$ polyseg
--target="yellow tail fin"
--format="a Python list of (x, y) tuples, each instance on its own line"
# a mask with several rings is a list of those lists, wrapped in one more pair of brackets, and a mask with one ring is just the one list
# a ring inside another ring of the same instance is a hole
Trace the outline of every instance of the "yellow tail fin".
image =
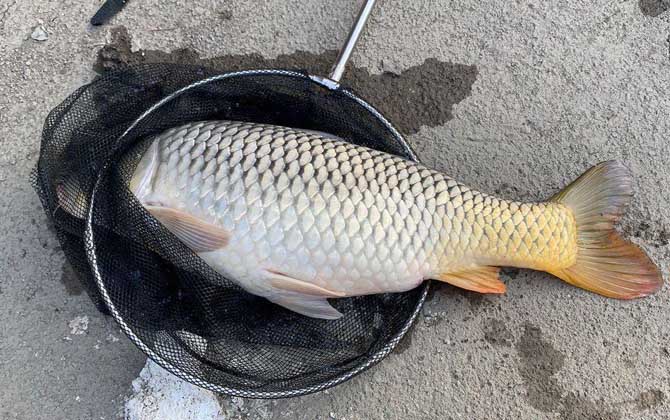
[(622, 215), (633, 194), (632, 181), (628, 170), (618, 161), (608, 161), (597, 165), (589, 170), (553, 198), (552, 201), (564, 204), (574, 212), (577, 228), (578, 253), (575, 264), (568, 268), (550, 272), (554, 275), (571, 284), (608, 297), (623, 299), (631, 299), (649, 295), (660, 289), (663, 283), (662, 277), (657, 267), (639, 247), (621, 238), (614, 229), (614, 224)]

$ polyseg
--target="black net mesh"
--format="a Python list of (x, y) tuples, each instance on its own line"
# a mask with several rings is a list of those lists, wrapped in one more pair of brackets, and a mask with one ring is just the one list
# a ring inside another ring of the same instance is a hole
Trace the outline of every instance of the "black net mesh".
[[(387, 354), (409, 327), (424, 298), (427, 285), (406, 293), (330, 300), (345, 317), (335, 321), (313, 319), (301, 316), (241, 290), (238, 286), (213, 271), (150, 216), (127, 188), (128, 179), (139, 159), (143, 139), (185, 122), (213, 119), (253, 121), (328, 132), (357, 143), (411, 158), (411, 153), (401, 138), (377, 113), (347, 91), (329, 89), (300, 73), (276, 71), (231, 73), (213, 78), (214, 72), (198, 67), (162, 64), (127, 68), (111, 72), (74, 92), (46, 118), (40, 156), (33, 180), (45, 209), (55, 226), (68, 259), (79, 273), (89, 293), (102, 311), (111, 311), (131, 339), (157, 362), (185, 379), (215, 391), (248, 397), (278, 397), (298, 395), (330, 387), (369, 367)], [(95, 191), (88, 242), (84, 240), (92, 191)], [(163, 105), (149, 109), (164, 98)], [(202, 82), (174, 94), (197, 81)]]

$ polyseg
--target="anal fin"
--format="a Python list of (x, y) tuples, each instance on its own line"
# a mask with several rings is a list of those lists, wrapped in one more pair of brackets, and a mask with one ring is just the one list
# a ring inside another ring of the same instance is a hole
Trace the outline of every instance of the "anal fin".
[(465, 289), (481, 293), (493, 293), (500, 294), (506, 292), (506, 285), (500, 280), (499, 275), (500, 267), (481, 266), (465, 270), (443, 273), (439, 274), (436, 279), (453, 285)]
[(155, 206), (144, 206), (153, 216), (189, 248), (196, 252), (210, 252), (223, 248), (228, 244), (230, 236), (229, 232), (219, 226), (210, 223), (181, 210), (167, 207)]

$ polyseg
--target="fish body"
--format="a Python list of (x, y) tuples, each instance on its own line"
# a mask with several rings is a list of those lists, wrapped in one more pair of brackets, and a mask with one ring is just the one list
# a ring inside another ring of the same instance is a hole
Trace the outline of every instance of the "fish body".
[[(506, 288), (497, 275), (499, 265), (515, 266), (548, 271), (572, 283), (613, 297), (637, 297), (658, 289), (661, 276), (642, 251), (628, 243), (611, 249), (612, 224), (631, 193), (629, 177), (623, 166), (612, 161), (595, 168), (589, 179), (547, 203), (525, 203), (503, 200), (469, 188), (439, 172), (399, 157), (349, 143), (329, 134), (277, 126), (233, 121), (204, 121), (173, 128), (153, 138), (131, 178), (130, 189), (151, 214), (218, 272), (233, 280), (248, 291), (303, 314), (321, 318), (335, 318), (342, 316), (325, 299), (370, 294), (407, 291), (430, 277), (478, 292), (502, 293)], [(582, 260), (587, 266), (601, 249), (606, 249), (601, 263), (619, 264), (627, 259), (635, 261), (635, 273), (607, 272), (606, 281), (591, 279), (594, 269), (572, 273)]]

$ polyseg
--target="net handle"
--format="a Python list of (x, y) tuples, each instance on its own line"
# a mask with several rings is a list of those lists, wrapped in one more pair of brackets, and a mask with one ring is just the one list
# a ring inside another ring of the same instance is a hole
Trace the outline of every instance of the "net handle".
[(376, 0), (366, 0), (362, 6), (348, 35), (348, 37), (344, 45), (339, 52), (337, 59), (329, 74), (328, 79), (337, 84), (340, 82), (352, 53), (362, 33), (371, 12), (375, 4)]

